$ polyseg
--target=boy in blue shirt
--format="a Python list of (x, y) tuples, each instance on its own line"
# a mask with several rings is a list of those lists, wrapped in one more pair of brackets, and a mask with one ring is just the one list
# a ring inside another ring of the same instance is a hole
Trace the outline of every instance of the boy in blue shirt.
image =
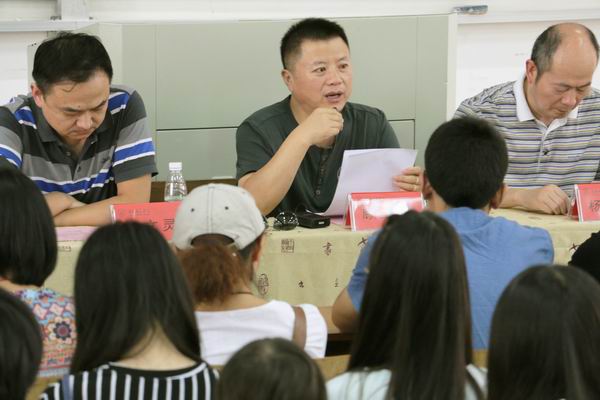
[[(472, 329), (474, 349), (485, 349), (488, 345), (491, 317), (500, 294), (512, 278), (531, 265), (552, 263), (554, 255), (552, 242), (547, 231), (539, 228), (526, 227), (501, 217), (489, 217), (489, 212), (500, 205), (505, 188), (503, 182), (508, 166), (507, 148), (503, 139), (493, 127), (483, 120), (472, 118), (460, 118), (444, 123), (432, 134), (425, 152), (425, 165), (423, 193), (431, 211), (438, 212), (452, 224), (461, 238), (466, 261), (473, 323)], [(348, 286), (338, 297), (333, 307), (332, 316), (334, 322), (342, 331), (352, 331), (355, 327), (368, 274), (367, 270), (370, 253), (377, 236), (376, 232), (370, 239), (359, 257)]]

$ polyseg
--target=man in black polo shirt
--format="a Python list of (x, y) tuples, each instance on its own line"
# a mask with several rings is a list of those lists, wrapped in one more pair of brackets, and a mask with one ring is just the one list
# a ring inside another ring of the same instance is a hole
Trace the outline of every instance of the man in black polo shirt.
[(0, 165), (14, 165), (32, 179), (44, 194), (57, 226), (76, 225), (100, 225), (110, 222), (109, 204), (147, 202), (150, 197), (151, 175), (156, 173), (153, 142), (147, 125), (145, 108), (139, 94), (130, 88), (111, 85), (112, 71), (111, 61), (104, 47), (96, 37), (84, 34), (61, 33), (56, 37), (45, 41), (37, 49), (34, 60), (32, 94), (14, 97), (10, 103), (0, 108)]
[[(281, 55), (283, 66), (282, 77), (291, 94), (286, 99), (258, 111), (246, 119), (238, 128), (236, 136), (237, 158), (237, 176), (240, 185), (252, 193), (262, 214), (274, 214), (280, 211), (294, 211), (298, 208), (306, 208), (312, 211), (323, 211), (328, 208), (335, 192), (344, 151), (348, 149), (389, 148), (399, 147), (397, 139), (383, 112), (368, 106), (348, 102), (352, 89), (352, 68), (347, 38), (343, 29), (336, 23), (322, 19), (305, 19), (292, 26), (281, 41)], [(402, 190), (419, 190), (418, 169), (410, 169), (394, 180)]]

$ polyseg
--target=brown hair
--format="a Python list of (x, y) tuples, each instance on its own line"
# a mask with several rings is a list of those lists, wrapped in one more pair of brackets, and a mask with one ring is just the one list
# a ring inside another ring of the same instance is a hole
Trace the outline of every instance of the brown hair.
[(196, 240), (193, 247), (179, 253), (178, 257), (188, 280), (196, 304), (207, 302), (224, 302), (233, 292), (240, 281), (251, 280), (252, 276), (252, 269), (234, 248), (225, 245), (213, 240), (201, 241)]

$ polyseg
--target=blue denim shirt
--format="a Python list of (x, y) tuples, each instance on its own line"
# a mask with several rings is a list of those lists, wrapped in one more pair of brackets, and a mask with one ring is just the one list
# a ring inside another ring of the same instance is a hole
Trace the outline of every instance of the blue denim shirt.
[[(548, 232), (542, 228), (526, 227), (502, 217), (492, 217), (480, 210), (462, 207), (448, 210), (439, 214), (453, 225), (460, 237), (466, 261), (471, 306), (473, 345), (475, 349), (487, 349), (492, 315), (496, 304), (503, 290), (516, 275), (528, 267), (539, 264), (549, 264), (553, 262), (554, 254), (552, 242)], [(348, 286), (348, 291), (354, 307), (359, 311), (368, 274), (367, 267), (370, 254), (379, 232), (375, 232), (369, 239), (358, 259)]]

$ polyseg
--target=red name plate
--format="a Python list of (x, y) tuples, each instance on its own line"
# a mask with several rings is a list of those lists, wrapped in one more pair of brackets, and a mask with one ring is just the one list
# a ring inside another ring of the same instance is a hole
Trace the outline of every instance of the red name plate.
[(111, 213), (113, 222), (118, 221), (125, 221), (134, 220), (140, 222), (149, 223), (162, 233), (164, 237), (168, 240), (172, 239), (175, 216), (180, 203), (181, 202), (161, 202), (130, 204), (121, 204), (111, 205)]
[(578, 220), (579, 218), (578, 212), (577, 203), (575, 199), (572, 199), (571, 202), (570, 211), (569, 209), (568, 215), (571, 219)]
[(425, 207), (425, 202), (420, 192), (374, 192), (370, 193), (353, 193), (348, 195), (348, 210), (346, 214), (346, 225), (351, 225), (352, 231), (369, 230), (379, 229), (385, 222), (388, 216), (394, 214), (402, 214), (410, 210), (422, 211)]
[(571, 213), (574, 218), (576, 215), (580, 222), (595, 221), (600, 221), (600, 183), (593, 183), (589, 184), (574, 184), (575, 202), (574, 208)]

